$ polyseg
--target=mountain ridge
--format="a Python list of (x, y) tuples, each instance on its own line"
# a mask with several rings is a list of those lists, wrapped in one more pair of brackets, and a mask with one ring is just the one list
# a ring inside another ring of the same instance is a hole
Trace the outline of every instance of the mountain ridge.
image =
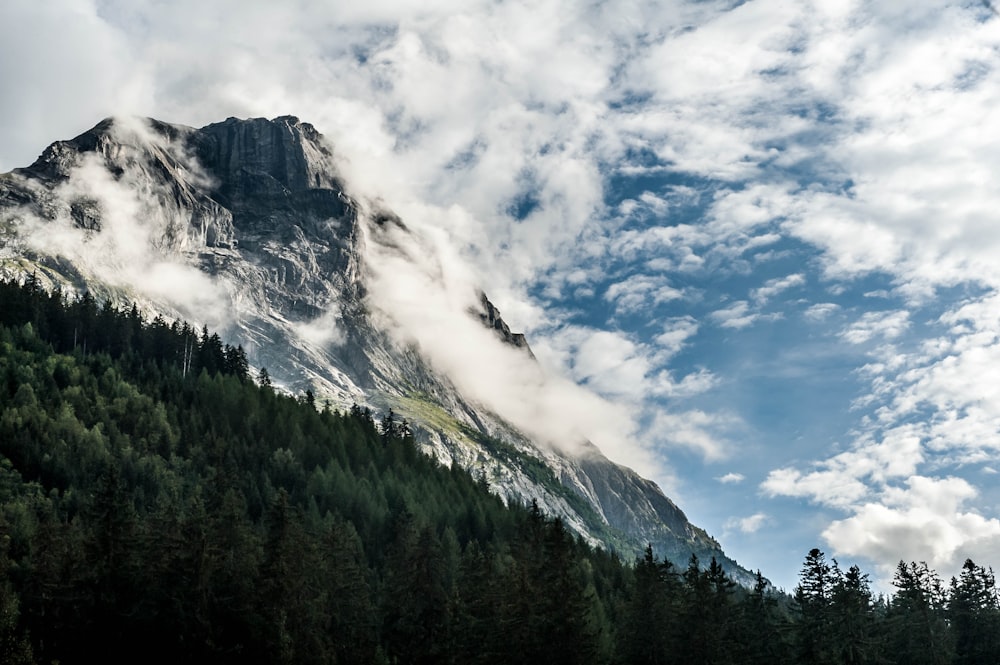
[[(418, 425), (418, 440), (425, 451), (445, 464), (457, 463), (479, 475), (507, 501), (529, 502), (533, 498), (588, 541), (634, 555), (649, 542), (660, 553), (682, 565), (692, 552), (704, 561), (716, 556), (739, 582), (752, 584), (752, 575), (726, 556), (716, 540), (689, 522), (683, 512), (652, 482), (609, 460), (590, 442), (577, 443), (575, 456), (533, 440), (502, 417), (467, 397), (422, 355), (419, 342), (402, 343), (387, 331), (392, 313), (377, 310), (370, 297), (374, 249), (407, 257), (411, 229), (384, 205), (351, 195), (338, 171), (335, 152), (314, 127), (291, 115), (273, 119), (227, 120), (198, 129), (155, 121), (106, 120), (71, 140), (52, 143), (33, 164), (0, 177), (0, 265), (7, 273), (37, 269), (48, 281), (114, 298), (139, 297), (147, 310), (176, 318), (210, 314), (213, 306), (223, 307), (227, 335), (246, 349), (252, 363), (294, 392), (309, 389), (341, 406), (363, 402), (383, 411), (392, 408)], [(482, 290), (467, 295), (471, 317), (514, 352), (534, 358), (525, 336), (513, 332)], [(77, 244), (44, 241), (64, 234)], [(118, 234), (136, 230), (140, 243)], [(158, 272), (175, 279), (173, 285), (155, 277)], [(131, 206), (131, 220), (115, 206)], [(140, 267), (153, 276), (147, 285)]]

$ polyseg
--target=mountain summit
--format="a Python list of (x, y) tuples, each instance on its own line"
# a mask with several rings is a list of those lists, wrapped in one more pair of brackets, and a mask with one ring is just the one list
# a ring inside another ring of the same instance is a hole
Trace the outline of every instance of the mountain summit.
[[(342, 408), (356, 403), (409, 420), (424, 451), (446, 464), (461, 464), (508, 501), (535, 501), (591, 543), (615, 549), (629, 559), (650, 543), (656, 552), (682, 565), (693, 553), (706, 563), (714, 555), (738, 582), (752, 583), (752, 575), (725, 556), (716, 540), (688, 522), (684, 514), (654, 483), (607, 459), (595, 446), (568, 433), (564, 442), (531, 430), (521, 402), (484, 399), (492, 388), (514, 394), (545, 380), (523, 335), (514, 333), (482, 290), (452, 284), (434, 245), (382, 205), (349, 190), (337, 167), (338, 155), (314, 127), (290, 115), (272, 119), (229, 119), (197, 129), (153, 120), (109, 119), (71, 140), (52, 143), (32, 165), (0, 176), (0, 274), (35, 273), (43, 283), (118, 301), (135, 301), (146, 314), (191, 320), (223, 330), (232, 344), (242, 344), (254, 366), (267, 369), (274, 382), (293, 392), (313, 391), (318, 401)], [(490, 375), (485, 359), (498, 357), (519, 374)], [(417, 320), (436, 321), (435, 335), (412, 329)], [(515, 375), (520, 385), (496, 386)]]

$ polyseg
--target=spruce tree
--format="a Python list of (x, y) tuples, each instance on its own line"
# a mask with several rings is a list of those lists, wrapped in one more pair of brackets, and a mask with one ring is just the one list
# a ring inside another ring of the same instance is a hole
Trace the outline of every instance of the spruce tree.
[(981, 665), (1000, 662), (1000, 609), (993, 571), (974, 564), (971, 559), (966, 559), (958, 579), (952, 577), (948, 602), (948, 617), (954, 638), (956, 665)]
[(800, 582), (795, 590), (794, 597), (797, 620), (795, 624), (795, 640), (796, 656), (803, 665), (824, 665), (835, 662), (835, 649), (831, 627), (831, 601), (835, 578), (834, 569), (827, 561), (824, 553), (815, 547), (807, 555), (800, 573)]

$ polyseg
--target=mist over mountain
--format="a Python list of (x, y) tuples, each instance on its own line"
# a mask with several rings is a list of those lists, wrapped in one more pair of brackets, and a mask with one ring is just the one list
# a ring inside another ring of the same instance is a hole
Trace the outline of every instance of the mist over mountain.
[(488, 296), (489, 284), (476, 284), (434, 229), (414, 228), (380, 201), (353, 190), (338, 168), (338, 152), (311, 126), (290, 115), (273, 119), (227, 120), (197, 129), (153, 120), (107, 119), (72, 140), (55, 142), (31, 165), (0, 176), (0, 271), (7, 276), (35, 273), (42, 283), (119, 302), (136, 302), (145, 315), (185, 319), (220, 330), (229, 343), (242, 345), (252, 366), (266, 369), (276, 384), (295, 394), (307, 391), (341, 409), (356, 403), (408, 419), (424, 452), (444, 463), (465, 467), (506, 500), (525, 503), (533, 500), (591, 543), (618, 550), (630, 558), (650, 542), (657, 553), (683, 564), (693, 552), (706, 563), (714, 555), (737, 580), (749, 584), (753, 576), (724, 555), (718, 542), (693, 524), (656, 484), (607, 458), (596, 445), (627, 435), (626, 413), (563, 378), (547, 375), (536, 362), (527, 339), (512, 330)]

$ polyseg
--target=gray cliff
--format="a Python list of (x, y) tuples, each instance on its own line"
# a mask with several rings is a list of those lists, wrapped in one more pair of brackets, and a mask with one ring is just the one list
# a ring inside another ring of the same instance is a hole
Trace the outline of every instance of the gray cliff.
[[(752, 575), (723, 554), (718, 542), (688, 522), (683, 512), (652, 482), (607, 459), (591, 444), (573, 456), (535, 443), (495, 413), (465, 398), (414, 346), (399, 342), (382, 325), (368, 298), (367, 243), (389, 242), (390, 233), (411, 233), (396, 215), (350, 194), (338, 173), (336, 152), (311, 125), (285, 115), (274, 119), (228, 120), (197, 129), (150, 120), (136, 123), (106, 120), (72, 140), (51, 144), (33, 165), (0, 176), (0, 272), (13, 275), (35, 270), (48, 283), (122, 300), (136, 300), (148, 314), (190, 318), (198, 314), (180, 286), (167, 294), (129, 286), (142, 280), (141, 267), (124, 265), (88, 255), (87, 243), (113, 231), (115, 198), (127, 191), (150, 242), (132, 255), (198, 272), (218, 286), (227, 342), (243, 345), (255, 367), (266, 367), (277, 384), (295, 393), (309, 388), (338, 408), (365, 403), (378, 410), (393, 409), (413, 423), (424, 451), (446, 464), (458, 463), (480, 477), (508, 501), (527, 502), (535, 498), (546, 512), (562, 516), (570, 527), (593, 543), (617, 550), (628, 560), (649, 544), (682, 566), (693, 552), (705, 563), (714, 555), (739, 582), (752, 585)], [(513, 332), (483, 292), (477, 293), (469, 315), (532, 358), (525, 336)], [(73, 230), (83, 242), (50, 246), (40, 240), (51, 230), (53, 238)], [(191, 290), (191, 302), (204, 295)]]

